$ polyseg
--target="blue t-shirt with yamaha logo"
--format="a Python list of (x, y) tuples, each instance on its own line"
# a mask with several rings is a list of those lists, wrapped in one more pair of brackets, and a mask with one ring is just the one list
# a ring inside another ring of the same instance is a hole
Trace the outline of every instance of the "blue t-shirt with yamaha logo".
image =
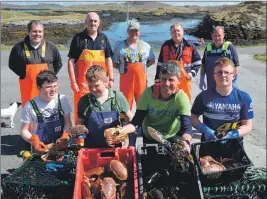
[(234, 87), (232, 91), (229, 96), (222, 96), (217, 92), (215, 88), (203, 91), (197, 96), (191, 109), (191, 113), (195, 115), (203, 115), (203, 123), (207, 125), (218, 133), (222, 131), (227, 132), (231, 130), (237, 129), (240, 125), (240, 120), (248, 120), (254, 117), (253, 111), (253, 107), (251, 97), (247, 93), (240, 90)]

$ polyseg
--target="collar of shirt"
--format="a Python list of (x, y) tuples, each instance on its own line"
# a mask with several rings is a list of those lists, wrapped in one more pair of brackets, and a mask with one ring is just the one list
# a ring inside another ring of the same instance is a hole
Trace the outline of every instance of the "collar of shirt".
[[(115, 98), (115, 93), (111, 89), (107, 87), (108, 91), (108, 98), (104, 103), (107, 101), (112, 99)], [(97, 100), (95, 96), (91, 94), (91, 99), (92, 103), (100, 107), (101, 105), (99, 101)]]

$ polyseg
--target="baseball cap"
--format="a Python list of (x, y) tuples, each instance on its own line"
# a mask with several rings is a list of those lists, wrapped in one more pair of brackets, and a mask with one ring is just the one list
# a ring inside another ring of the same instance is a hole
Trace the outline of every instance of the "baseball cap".
[(133, 29), (137, 30), (140, 30), (140, 23), (136, 21), (137, 22), (129, 22), (129, 24), (127, 30), (135, 30)]

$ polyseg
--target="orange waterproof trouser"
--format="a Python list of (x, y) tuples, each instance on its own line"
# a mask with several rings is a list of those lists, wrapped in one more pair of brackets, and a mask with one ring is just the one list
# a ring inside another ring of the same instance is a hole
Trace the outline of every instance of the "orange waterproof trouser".
[(191, 80), (188, 80), (187, 77), (187, 72), (185, 71), (183, 62), (179, 61), (175, 61), (173, 62), (177, 62), (180, 68), (181, 72), (181, 77), (179, 85), (179, 89), (180, 87), (187, 95), (191, 103), (192, 96), (191, 92), (192, 90), (192, 85)]
[(133, 102), (133, 101), (135, 97), (136, 105), (137, 107), (140, 97), (143, 92), (147, 87), (147, 83), (146, 74), (144, 70), (144, 65), (141, 61), (141, 63), (128, 63), (128, 69), (126, 73), (127, 74), (120, 74), (120, 91), (123, 93), (127, 100), (131, 110), (132, 110)]
[(48, 68), (47, 64), (27, 64), (26, 67), (26, 75), (24, 79), (19, 79), (20, 90), (21, 96), (21, 102), (23, 107), (24, 107), (25, 103), (30, 100), (37, 96), (39, 93), (38, 88), (37, 90), (36, 78), (41, 71), (43, 70), (47, 70)]
[(74, 124), (76, 125), (78, 121), (78, 103), (80, 99), (83, 95), (87, 94), (90, 92), (89, 90), (87, 81), (85, 75), (90, 66), (94, 65), (98, 65), (102, 66), (105, 70), (108, 75), (110, 73), (107, 69), (105, 62), (105, 54), (103, 50), (94, 50), (84, 49), (81, 54), (76, 64), (75, 71), (75, 73), (76, 81), (80, 91), (79, 93), (74, 92)]

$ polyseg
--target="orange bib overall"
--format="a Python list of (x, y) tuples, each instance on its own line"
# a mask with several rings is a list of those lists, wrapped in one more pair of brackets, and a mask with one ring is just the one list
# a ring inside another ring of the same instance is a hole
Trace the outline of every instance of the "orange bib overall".
[[(39, 64), (27, 64), (26, 67), (26, 74), (24, 79), (19, 79), (20, 88), (22, 105), (24, 108), (25, 103), (35, 97), (39, 94), (39, 92), (37, 88), (36, 79), (37, 75), (43, 70), (48, 70), (48, 66), (46, 63), (43, 63)], [(26, 58), (29, 59), (30, 57), (30, 53), (27, 45), (24, 42), (24, 47)], [(45, 42), (42, 47), (42, 57), (45, 57)]]
[(120, 91), (123, 93), (127, 100), (130, 107), (130, 109), (132, 109), (134, 97), (135, 97), (136, 105), (138, 104), (140, 97), (143, 92), (147, 87), (147, 83), (146, 74), (144, 70), (144, 63), (142, 62), (138, 62), (140, 63), (128, 63), (127, 67), (129, 68), (125, 74), (120, 74)]
[(81, 97), (90, 92), (88, 86), (85, 75), (90, 66), (95, 65), (99, 65), (103, 67), (107, 73), (108, 76), (109, 72), (106, 66), (105, 61), (105, 55), (104, 50), (92, 50), (84, 49), (81, 54), (75, 66), (75, 75), (77, 84), (79, 88), (80, 92), (74, 92), (74, 123), (77, 124), (78, 120), (78, 103)]
[(170, 60), (175, 62), (179, 65), (181, 72), (181, 77), (179, 85), (179, 89), (180, 87), (187, 95), (191, 103), (192, 96), (191, 92), (192, 88), (192, 83), (191, 83), (192, 81), (187, 79), (187, 73), (184, 67), (184, 63), (182, 61), (172, 60)]

